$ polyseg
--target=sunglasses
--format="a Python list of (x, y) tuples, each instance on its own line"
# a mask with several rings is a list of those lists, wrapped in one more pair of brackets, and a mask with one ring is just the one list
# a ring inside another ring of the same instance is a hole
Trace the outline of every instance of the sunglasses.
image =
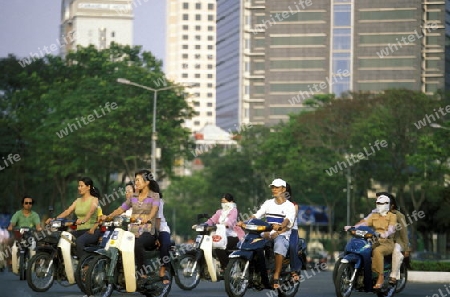
[(382, 203), (380, 202), (375, 203), (378, 205), (382, 205), (389, 204), (389, 202)]
[(32, 202), (24, 202), (25, 205), (32, 205), (34, 203)]

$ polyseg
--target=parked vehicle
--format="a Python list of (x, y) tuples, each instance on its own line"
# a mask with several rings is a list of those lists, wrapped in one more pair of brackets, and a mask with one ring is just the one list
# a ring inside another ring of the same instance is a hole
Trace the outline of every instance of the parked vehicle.
[(38, 292), (45, 292), (53, 285), (54, 279), (63, 286), (67, 286), (75, 284), (75, 278), (74, 273), (78, 260), (74, 257), (76, 253), (74, 240), (74, 236), (68, 231), (69, 228), (76, 229), (75, 220), (56, 219), (50, 222), (50, 228), (47, 234), (37, 241), (36, 254), (29, 260), (26, 272), (27, 283), (32, 290)]
[(366, 292), (374, 292), (379, 297), (390, 297), (395, 294), (396, 286), (388, 283), (389, 275), (391, 271), (391, 257), (385, 257), (384, 266), (384, 277), (385, 281), (381, 289), (374, 290), (373, 287), (376, 282), (376, 278), (372, 273), (372, 245), (377, 239), (372, 228), (365, 226), (353, 227), (348, 230), (352, 237), (347, 244), (345, 250), (343, 257), (337, 263), (337, 267), (336, 278), (334, 278), (336, 297), (349, 297), (354, 290)]
[[(138, 292), (148, 297), (154, 297), (158, 296), (165, 297), (169, 294), (172, 282), (173, 268), (166, 270), (166, 274), (171, 282), (165, 286), (160, 279), (159, 274), (159, 250), (146, 251), (145, 256), (145, 264), (150, 268), (145, 270), (148, 277), (145, 282), (137, 282), (137, 273), (135, 265), (135, 257), (134, 253), (135, 235), (126, 230), (130, 221), (128, 217), (118, 216), (113, 219), (116, 227), (110, 236), (104, 248), (96, 251), (97, 255), (89, 262), (86, 274), (86, 291), (88, 295), (107, 297), (111, 296), (114, 290), (130, 293)], [(137, 220), (136, 224), (142, 223)]]
[[(180, 288), (184, 290), (192, 290), (198, 285), (201, 279), (207, 280), (212, 282), (216, 282), (223, 279), (223, 271), (226, 267), (221, 267), (219, 260), (216, 255), (213, 246), (213, 240), (212, 233), (216, 231), (218, 227), (224, 228), (226, 227), (222, 224), (211, 226), (206, 223), (194, 225), (193, 228), (198, 234), (195, 243), (195, 248), (184, 254), (175, 260), (175, 281)], [(199, 218), (204, 218), (202, 214)]]
[[(261, 232), (271, 231), (272, 226), (266, 222), (258, 219), (252, 219), (244, 223), (243, 228), (246, 232), (244, 239), (239, 245), (238, 249), (229, 256), (230, 260), (226, 268), (224, 276), (225, 284), (225, 289), (229, 297), (242, 297), (248, 288), (253, 288), (257, 290), (272, 289), (269, 284), (273, 281), (273, 274), (275, 263), (273, 248), (273, 241), (261, 237)], [(283, 263), (279, 280), (281, 288), (278, 291), (278, 296), (283, 297), (294, 297), (300, 287), (300, 281), (294, 281), (291, 276), (288, 257)], [(302, 254), (306, 252), (306, 244), (304, 240), (299, 237), (299, 258), (303, 265), (303, 259)]]
[(11, 256), (12, 272), (20, 277), (20, 280), (26, 280), (26, 268), (29, 260), (35, 253), (36, 242), (33, 236), (33, 231), (34, 229), (26, 227), (21, 227), (14, 230), (15, 242), (14, 240)]

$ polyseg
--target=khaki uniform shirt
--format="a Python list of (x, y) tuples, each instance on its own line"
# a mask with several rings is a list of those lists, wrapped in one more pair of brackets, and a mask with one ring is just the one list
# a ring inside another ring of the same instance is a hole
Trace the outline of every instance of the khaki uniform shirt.
[[(373, 227), (375, 231), (381, 234), (385, 233), (390, 225), (394, 227), (394, 229), (397, 223), (397, 216), (391, 212), (388, 212), (386, 216), (383, 216), (378, 213), (373, 213), (366, 218), (367, 224), (369, 226)], [(393, 238), (395, 236), (390, 234), (389, 238)]]

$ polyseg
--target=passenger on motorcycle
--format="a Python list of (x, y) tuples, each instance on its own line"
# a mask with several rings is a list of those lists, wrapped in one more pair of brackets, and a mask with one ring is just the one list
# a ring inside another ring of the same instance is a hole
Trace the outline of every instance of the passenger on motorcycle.
[(215, 214), (204, 223), (210, 225), (219, 224), (223, 224), (226, 226), (227, 242), (226, 250), (218, 249), (215, 250), (216, 253), (221, 265), (222, 270), (227, 266), (229, 261), (227, 251), (228, 250), (236, 248), (238, 242), (243, 239), (245, 234), (241, 227), (236, 225), (237, 222), (238, 212), (234, 198), (232, 194), (228, 193), (224, 193), (221, 197), (221, 209), (217, 210)]
[[(160, 189), (158, 184), (154, 179), (152, 173), (148, 170), (143, 169), (135, 173), (135, 187), (138, 194), (137, 196), (132, 196), (126, 200), (123, 204), (107, 216), (103, 216), (103, 220), (107, 217), (111, 218), (120, 215), (129, 209), (132, 209), (131, 219), (141, 220), (142, 224), (130, 225), (129, 231), (135, 234), (135, 254), (137, 269), (139, 271), (145, 271), (144, 264), (145, 248), (150, 249), (155, 247), (156, 240), (155, 227), (155, 222), (160, 203)], [(140, 278), (145, 279), (148, 277), (144, 274), (140, 274)]]
[(160, 263), (162, 264), (159, 271), (159, 275), (161, 279), (163, 284), (166, 285), (170, 284), (170, 279), (166, 274), (166, 270), (170, 268), (170, 252), (171, 244), (170, 233), (170, 229), (167, 223), (166, 219), (164, 215), (164, 205), (163, 196), (161, 192), (159, 192), (160, 199), (160, 203), (156, 219), (156, 230), (158, 230), (158, 234), (156, 244), (159, 248), (160, 252)]
[[(69, 207), (56, 217), (56, 219), (61, 218), (65, 218), (74, 212), (77, 217), (76, 226), (77, 224), (77, 230), (71, 232), (76, 237), (76, 248), (78, 257), (80, 260), (84, 252), (84, 248), (89, 244), (96, 244), (99, 240), (102, 234), (98, 228), (96, 228), (98, 205), (98, 198), (100, 198), (100, 193), (94, 186), (92, 179), (88, 177), (81, 177), (78, 182), (78, 194), (82, 196), (76, 199)], [(45, 224), (49, 224), (55, 218), (48, 218)]]
[(298, 226), (297, 222), (298, 208), (298, 204), (292, 200), (292, 193), (290, 184), (286, 182), (286, 199), (294, 204), (295, 210), (295, 217), (290, 236), (289, 241), (289, 250), (290, 262), (291, 274), (294, 281), (299, 281), (300, 277), (299, 275), (301, 268), (301, 262), (298, 256)]
[(259, 219), (265, 216), (268, 223), (273, 224), (273, 230), (269, 232), (265, 232), (264, 237), (269, 237), (274, 240), (275, 267), (274, 272), (274, 280), (273, 289), (279, 289), (280, 287), (279, 278), (283, 261), (289, 249), (289, 240), (291, 232), (291, 229), (295, 221), (295, 208), (294, 204), (286, 199), (286, 183), (284, 180), (277, 178), (268, 186), (271, 188), (273, 199), (266, 200), (253, 217)]
[[(367, 217), (355, 225), (355, 227), (362, 226), (366, 226), (373, 227), (375, 231), (379, 236), (378, 243), (373, 244), (372, 259), (372, 269), (378, 276), (376, 283), (373, 288), (376, 289), (380, 289), (384, 281), (384, 277), (383, 273), (384, 269), (384, 256), (392, 254), (394, 247), (394, 239), (393, 239), (397, 222), (397, 216), (390, 211), (390, 200), (388, 196), (384, 195), (380, 195), (376, 201), (376, 208), (377, 212), (373, 212)], [(347, 230), (351, 227), (346, 225), (345, 229)]]
[[(388, 196), (390, 198), (390, 202), (391, 212), (397, 216), (397, 220), (396, 231), (394, 235), (394, 249), (392, 255), (392, 267), (389, 282), (394, 285), (400, 277), (400, 268), (404, 257), (409, 257), (410, 249), (409, 241), (407, 231), (407, 225), (405, 220), (405, 216), (398, 210), (397, 204), (394, 195), (384, 192), (380, 193), (376, 193), (377, 197), (384, 195)], [(402, 253), (403, 250), (404, 256)]]

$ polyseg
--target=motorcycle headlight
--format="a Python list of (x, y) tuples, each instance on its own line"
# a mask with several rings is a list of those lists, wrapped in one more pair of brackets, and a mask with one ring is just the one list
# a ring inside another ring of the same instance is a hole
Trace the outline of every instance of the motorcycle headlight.
[(119, 227), (117, 226), (122, 226), (123, 220), (123, 218), (121, 217), (115, 217), (113, 221), (114, 226)]
[(366, 238), (366, 233), (367, 235), (368, 231), (359, 230), (355, 230), (354, 233), (355, 235), (362, 238)]
[(243, 228), (250, 231), (259, 231), (261, 232), (266, 231), (266, 227), (264, 226), (255, 225), (249, 224), (245, 224), (244, 223)]
[(197, 225), (195, 229), (197, 232), (203, 232), (207, 230), (205, 229), (209, 226), (205, 225)]
[(60, 228), (62, 226), (62, 222), (60, 221), (52, 221), (51, 226), (53, 228)]
[(21, 233), (19, 234), (24, 234), (24, 233), (29, 231), (31, 229), (27, 228), (20, 228), (19, 232)]

